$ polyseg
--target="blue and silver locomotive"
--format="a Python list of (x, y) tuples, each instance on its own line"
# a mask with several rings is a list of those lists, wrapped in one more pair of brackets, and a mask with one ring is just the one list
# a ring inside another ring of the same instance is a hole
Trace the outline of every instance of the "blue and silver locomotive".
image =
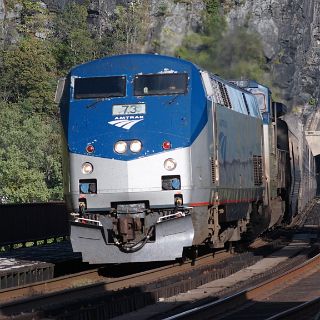
[[(285, 158), (280, 166), (277, 161), (281, 150), (277, 152), (276, 108), (272, 106), (269, 89), (256, 83), (231, 83), (205, 71), (187, 61), (167, 56), (143, 54), (134, 54), (109, 57), (89, 62), (72, 69), (60, 89), (61, 95), (60, 104), (64, 145), (64, 187), (67, 204), (72, 217), (71, 228), (71, 239), (73, 250), (82, 253), (83, 260), (92, 263), (115, 263), (172, 260), (183, 256), (186, 250), (202, 245), (207, 245), (213, 248), (223, 247), (226, 243), (240, 240), (243, 234), (249, 232), (257, 234), (281, 220), (289, 211), (289, 195), (282, 191), (289, 182), (286, 173), (290, 171), (289, 149), (283, 150)], [(280, 183), (278, 173), (284, 171)]]

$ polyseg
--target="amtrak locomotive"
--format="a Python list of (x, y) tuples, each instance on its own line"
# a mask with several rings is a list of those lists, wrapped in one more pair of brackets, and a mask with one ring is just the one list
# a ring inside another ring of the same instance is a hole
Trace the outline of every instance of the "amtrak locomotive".
[[(89, 62), (72, 69), (67, 78), (59, 82), (57, 95), (60, 105), (64, 145), (64, 184), (65, 196), (71, 216), (71, 240), (74, 251), (82, 253), (83, 260), (92, 263), (115, 263), (172, 260), (183, 256), (188, 249), (203, 245), (218, 249), (228, 242), (239, 241), (244, 234), (256, 235), (264, 230), (284, 220), (290, 221), (296, 211), (298, 198), (293, 205), (291, 200), (292, 172), (304, 167), (292, 161), (293, 150), (290, 146), (290, 133), (284, 121), (278, 118), (283, 114), (284, 106), (272, 103), (269, 89), (253, 81), (228, 82), (182, 59), (158, 55), (133, 54), (109, 57)], [(308, 180), (308, 197), (312, 198), (315, 191), (313, 156), (309, 152)]]

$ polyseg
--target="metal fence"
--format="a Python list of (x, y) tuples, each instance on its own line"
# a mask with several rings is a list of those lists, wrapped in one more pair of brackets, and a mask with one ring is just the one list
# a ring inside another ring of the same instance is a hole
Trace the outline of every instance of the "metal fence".
[(33, 241), (39, 239), (47, 239), (51, 237), (65, 237), (69, 235), (68, 213), (64, 202), (50, 202), (48, 203), (13, 204), (8, 204), (0, 205), (0, 245), (20, 242)]

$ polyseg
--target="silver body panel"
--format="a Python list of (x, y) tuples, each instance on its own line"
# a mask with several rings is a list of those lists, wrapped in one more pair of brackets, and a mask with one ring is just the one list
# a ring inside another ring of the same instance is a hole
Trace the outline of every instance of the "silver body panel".
[[(82, 252), (83, 260), (92, 263), (114, 263), (171, 260), (182, 256), (183, 248), (202, 244), (208, 237), (208, 206), (212, 204), (217, 200), (229, 206), (233, 205), (229, 218), (235, 220), (247, 217), (248, 213), (246, 207), (236, 205), (237, 203), (253, 201), (262, 197), (263, 187), (256, 187), (253, 182), (253, 171), (252, 154), (262, 154), (262, 128), (261, 123), (258, 119), (241, 114), (221, 106), (215, 106), (215, 110), (209, 108), (211, 118), (193, 144), (188, 148), (176, 149), (130, 161), (120, 161), (89, 156), (70, 154), (70, 192), (67, 196), (71, 201), (74, 212), (78, 209), (79, 191), (79, 180), (87, 178), (97, 179), (97, 194), (85, 194), (89, 211), (106, 211), (110, 209), (111, 202), (149, 200), (151, 208), (172, 207), (174, 203), (174, 194), (178, 192), (183, 194), (184, 205), (193, 207), (191, 215), (187, 217), (156, 224), (156, 242), (147, 242), (142, 249), (134, 253), (123, 252), (114, 244), (106, 243), (101, 229), (73, 223), (71, 227), (71, 240), (74, 251)], [(161, 175), (181, 175), (181, 190), (162, 190), (161, 183)], [(212, 181), (211, 162), (212, 157), (218, 157), (218, 180)], [(87, 161), (92, 162), (94, 169), (93, 173), (85, 176), (81, 171), (81, 164)], [(174, 158), (178, 166), (172, 171), (164, 170), (163, 163), (168, 158)], [(215, 135), (219, 136), (215, 144)], [(217, 122), (214, 130), (213, 121)]]
[(314, 156), (309, 148), (303, 129), (303, 125), (300, 119), (291, 115), (287, 115), (283, 119), (288, 123), (289, 131), (290, 157), (291, 167), (292, 186), (290, 192), (290, 205), (293, 216), (301, 212), (305, 207), (316, 195), (317, 185), (315, 176), (316, 168)]
[[(78, 210), (79, 190), (79, 179), (97, 179), (97, 194), (85, 194), (89, 211), (107, 210), (111, 208), (111, 202), (124, 201), (134, 201), (149, 200), (151, 207), (165, 207), (172, 206), (174, 194), (178, 192), (182, 193), (185, 205), (207, 205), (212, 203), (214, 193), (219, 192), (221, 200), (246, 201), (256, 197), (257, 193), (261, 193), (261, 187), (254, 186), (253, 179), (253, 171), (252, 154), (262, 154), (262, 126), (258, 119), (241, 114), (221, 106), (216, 107), (216, 126), (217, 142), (215, 148), (212, 122), (209, 121), (195, 141), (190, 147), (172, 150), (142, 158), (129, 161), (123, 161), (69, 153), (70, 179), (69, 191), (65, 195), (74, 212)], [(181, 175), (181, 190), (162, 190), (160, 178), (164, 175)], [(216, 182), (211, 179), (211, 157), (218, 159), (218, 166), (217, 170), (219, 178)], [(168, 157), (176, 160), (178, 166), (172, 171), (165, 170), (163, 164)], [(91, 162), (95, 170), (90, 174), (86, 175), (81, 172), (81, 167), (84, 162)]]
[(156, 236), (157, 240), (154, 242), (149, 242), (139, 251), (132, 253), (127, 253), (123, 252), (115, 245), (107, 245), (104, 240), (102, 230), (97, 227), (87, 227), (86, 225), (76, 224), (71, 224), (71, 239), (73, 250), (82, 252), (83, 261), (94, 264), (111, 263), (146, 262), (153, 261), (161, 261), (174, 260), (182, 256), (184, 247), (191, 247), (194, 236), (194, 232), (190, 215), (185, 217), (163, 222), (156, 225)]
[[(207, 125), (191, 147), (187, 148), (176, 149), (129, 161), (123, 161), (69, 153), (69, 182), (70, 180), (69, 192), (65, 194), (68, 203), (73, 211), (78, 211), (79, 187), (79, 179), (97, 179), (97, 194), (89, 194), (85, 195), (89, 211), (107, 210), (111, 208), (111, 202), (126, 201), (134, 201), (149, 200), (151, 207), (166, 207), (174, 205), (174, 194), (180, 191), (183, 195), (185, 205), (195, 202), (207, 202), (210, 196), (210, 181), (208, 148), (207, 145), (208, 136)], [(168, 175), (181, 175), (181, 190), (162, 190), (161, 181), (161, 176)], [(168, 171), (164, 168), (163, 163), (167, 158), (172, 158), (176, 160), (177, 166), (174, 170)], [(93, 165), (94, 171), (90, 174), (86, 175), (81, 172), (81, 167), (84, 162), (89, 162)]]

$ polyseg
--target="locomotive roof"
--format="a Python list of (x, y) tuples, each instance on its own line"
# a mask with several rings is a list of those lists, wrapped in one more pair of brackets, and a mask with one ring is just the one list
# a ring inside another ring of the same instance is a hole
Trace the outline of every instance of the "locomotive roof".
[(105, 75), (107, 69), (110, 74), (114, 73), (117, 74), (127, 72), (128, 70), (135, 74), (144, 73), (155, 73), (153, 72), (173, 73), (186, 71), (190, 71), (190, 69), (201, 69), (189, 61), (169, 56), (150, 54), (126, 54), (122, 55), (110, 56), (84, 63), (71, 69), (71, 74), (77, 76), (83, 77), (89, 74), (92, 75)]
[[(191, 62), (178, 57), (155, 54), (128, 54), (109, 56), (94, 60), (78, 65), (71, 69), (71, 74), (74, 76), (84, 77), (90, 75), (100, 76), (105, 75), (106, 68), (108, 68), (108, 72), (116, 74), (123, 73), (131, 70), (137, 74), (142, 73), (173, 73), (194, 70), (203, 71), (207, 71), (203, 68)], [(212, 77), (219, 81), (239, 90), (247, 93), (251, 93), (246, 88), (249, 82), (251, 87), (255, 87), (259, 85), (255, 80), (245, 80), (247, 85), (242, 85), (243, 80), (239, 81), (240, 80), (227, 80), (218, 75), (208, 71)], [(166, 63), (166, 68), (162, 67), (164, 63)], [(131, 64), (134, 59), (135, 65)]]

